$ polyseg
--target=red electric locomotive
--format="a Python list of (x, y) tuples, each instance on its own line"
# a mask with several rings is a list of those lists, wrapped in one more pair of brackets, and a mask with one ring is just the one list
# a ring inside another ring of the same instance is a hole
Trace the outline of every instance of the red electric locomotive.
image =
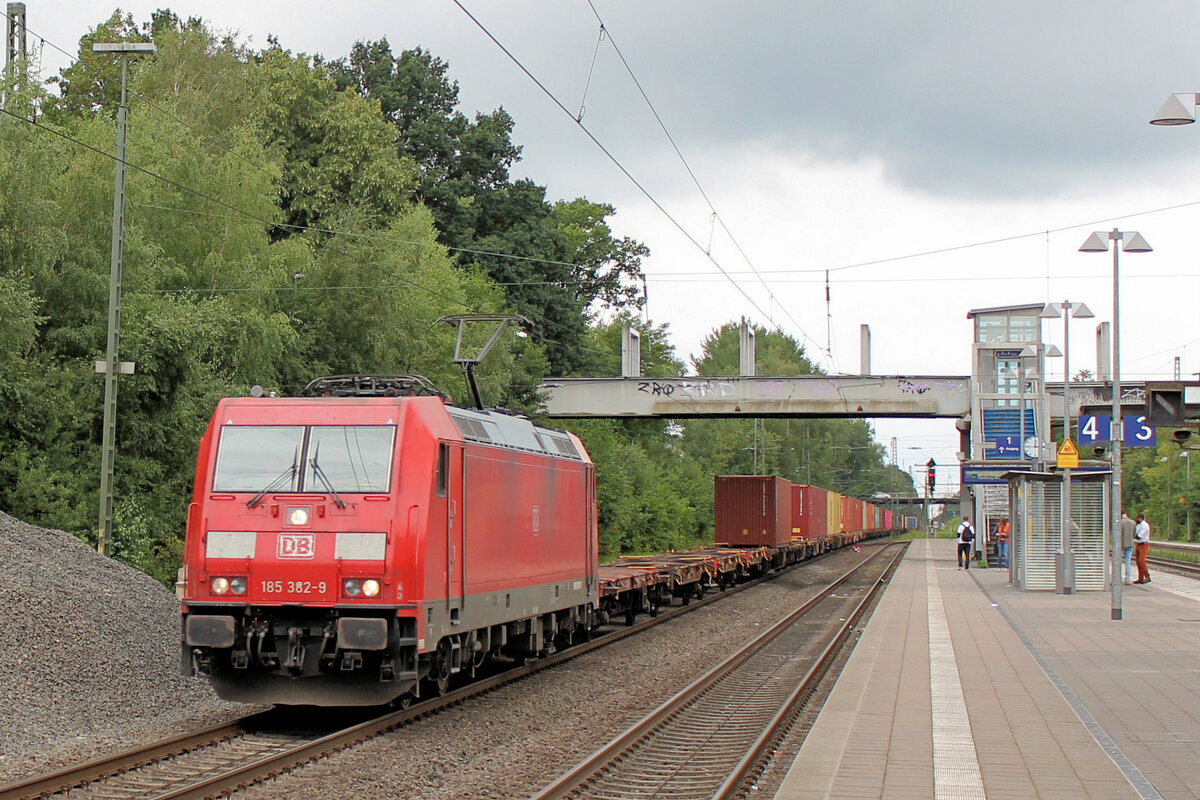
[(511, 660), (544, 655), (594, 626), (599, 593), (594, 468), (579, 439), (567, 432), (540, 428), (515, 415), (454, 407), (437, 396), (380, 396), (404, 394), (414, 385), (402, 379), (333, 378), (334, 396), (299, 398), (232, 398), (221, 400), (200, 446), (193, 502), (189, 510), (182, 584), (182, 666), (185, 674), (207, 675), (222, 698), (268, 704), (375, 705), (445, 691), (453, 673), (473, 673), (488, 658)]

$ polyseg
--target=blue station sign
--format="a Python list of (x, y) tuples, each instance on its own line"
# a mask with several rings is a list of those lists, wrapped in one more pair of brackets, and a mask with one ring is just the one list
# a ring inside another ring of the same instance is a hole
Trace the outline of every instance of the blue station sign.
[[(1156, 445), (1156, 429), (1149, 426), (1145, 415), (1124, 415), (1122, 422), (1122, 444), (1126, 447), (1152, 447)], [(1081, 445), (1092, 445), (1098, 443), (1111, 441), (1111, 417), (1106, 415), (1080, 415), (1078, 419), (1078, 440)]]

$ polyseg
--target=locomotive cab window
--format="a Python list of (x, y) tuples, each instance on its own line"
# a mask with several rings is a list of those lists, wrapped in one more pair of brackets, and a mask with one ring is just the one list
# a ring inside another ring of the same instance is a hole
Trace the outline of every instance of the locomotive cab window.
[(213, 487), (214, 491), (243, 491), (256, 492), (273, 483), (276, 490), (283, 492), (297, 492), (298, 467), (305, 430), (304, 426), (223, 426), (220, 436)]
[(310, 429), (303, 485), (303, 491), (321, 492), (324, 485), (314, 473), (318, 466), (337, 492), (387, 492), (389, 487), (394, 431), (392, 426), (347, 425), (343, 426), (314, 426)]
[(273, 426), (225, 425), (220, 434), (213, 485), (213, 491), (263, 492), (325, 492), (330, 487), (340, 493), (389, 492), (395, 430), (391, 425), (305, 426)]

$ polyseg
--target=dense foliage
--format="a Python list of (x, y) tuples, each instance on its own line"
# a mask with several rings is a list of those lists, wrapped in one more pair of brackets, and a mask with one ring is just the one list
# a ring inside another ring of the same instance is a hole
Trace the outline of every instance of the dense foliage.
[[(510, 138), (514, 122), (502, 108), (470, 119), (460, 112), (448, 65), (420, 48), (394, 55), (385, 40), (357, 44), (347, 58), (330, 61), (290, 52), (274, 41), (260, 52), (216, 36), (199, 21), (160, 11), (144, 26), (117, 12), (80, 41), (79, 60), (54, 78), (48, 92), (18, 64), (0, 122), (0, 508), (37, 524), (61, 528), (95, 541), (103, 389), (92, 363), (104, 357), (107, 318), (115, 120), (121, 85), (117, 59), (90, 51), (92, 42), (152, 38), (158, 54), (131, 61), (120, 359), (136, 362), (136, 373), (119, 379), (114, 547), (115, 555), (169, 583), (178, 561), (197, 443), (219, 396), (245, 393), (253, 383), (289, 395), (316, 375), (354, 372), (419, 373), (458, 396), (466, 395), (462, 375), (451, 362), (455, 330), (435, 320), (449, 314), (519, 312), (534, 322), (529, 339), (507, 334), (478, 372), (486, 401), (534, 412), (535, 388), (546, 374), (617, 374), (621, 323), (642, 328), (647, 374), (683, 374), (663, 328), (636, 322), (644, 245), (611, 233), (612, 206), (581, 199), (549, 201), (544, 187), (509, 176), (521, 150)], [(686, 424), (594, 422), (575, 424), (600, 467), (603, 546), (606, 552), (661, 549), (701, 542), (711, 529), (712, 475), (725, 472), (772, 472), (861, 495), (901, 488), (907, 479), (881, 466), (881, 454), (864, 423), (839, 421), (700, 422)], [(802, 373), (813, 370), (794, 341), (760, 332), (761, 372)], [(736, 362), (736, 325), (714, 331), (694, 365), (703, 374), (729, 374)]]
[(1131, 517), (1143, 512), (1151, 525), (1153, 539), (1200, 539), (1200, 462), (1194, 465), (1189, 464), (1197, 445), (1192, 441), (1184, 449), (1172, 442), (1170, 431), (1159, 428), (1156, 447), (1123, 449), (1123, 476), (1125, 505)]

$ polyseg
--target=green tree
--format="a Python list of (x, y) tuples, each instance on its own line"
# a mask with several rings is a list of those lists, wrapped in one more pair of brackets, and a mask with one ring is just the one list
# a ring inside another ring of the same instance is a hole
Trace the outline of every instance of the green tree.
[(347, 58), (331, 62), (330, 70), (339, 87), (351, 87), (362, 96), (378, 101), (383, 117), (398, 129), (398, 152), (416, 164), (419, 174), (417, 193), (419, 200), (433, 209), (444, 244), (463, 245), (461, 234), (472, 229), (470, 208), (473, 198), (508, 185), (510, 166), (518, 160), (522, 149), (511, 142), (513, 119), (501, 108), (489, 114), (476, 114), (473, 122), (458, 110), (458, 84), (448, 78), (449, 64), (418, 47), (395, 56), (386, 38), (371, 42), (356, 42)]
[(254, 76), (255, 95), (260, 103), (260, 122), (269, 141), (280, 148), (284, 159), (280, 202), (288, 228), (276, 231), (277, 236), (293, 234), (295, 227), (314, 226), (338, 209), (350, 206), (367, 215), (371, 227), (385, 226), (410, 200), (417, 176), (414, 164), (396, 152), (395, 131), (383, 120), (378, 102), (340, 90), (326, 69), (309, 57), (274, 47), (260, 54)]
[(470, 120), (458, 108), (458, 84), (450, 80), (448, 63), (419, 48), (394, 55), (386, 39), (356, 43), (348, 58), (331, 62), (330, 71), (337, 84), (377, 103), (384, 118), (396, 128), (398, 152), (415, 164), (418, 174), (415, 198), (432, 209), (440, 241), (454, 250), (463, 268), (480, 267), (505, 290), (511, 309), (535, 321), (535, 335), (545, 348), (552, 372), (573, 375), (583, 367), (582, 346), (594, 304), (622, 309), (639, 308), (640, 263), (649, 249), (632, 239), (614, 237), (605, 220), (616, 212), (612, 206), (577, 200), (554, 203), (547, 201), (545, 188), (527, 180), (510, 181), (509, 169), (520, 157), (521, 148), (512, 142), (513, 119), (501, 108)]
[[(103, 110), (114, 117), (119, 103), (122, 71), (121, 59), (110, 54), (93, 52), (92, 45), (96, 43), (119, 42), (148, 42), (150, 37), (140, 31), (132, 16), (117, 9), (108, 19), (91, 30), (80, 39), (76, 62), (61, 70), (60, 75), (49, 78), (49, 83), (58, 87), (61, 96), (47, 98), (45, 109), (48, 118), (62, 122), (66, 116), (82, 117)], [(147, 61), (141, 58), (129, 59), (129, 75), (136, 75)]]
[(643, 244), (627, 237), (615, 238), (606, 220), (617, 212), (612, 205), (593, 203), (579, 197), (571, 201), (560, 201), (554, 204), (553, 214), (564, 237), (570, 260), (574, 264), (568, 279), (574, 284), (575, 302), (587, 305), (596, 303), (624, 310), (639, 309), (643, 304), (641, 260), (649, 255), (649, 249)]

